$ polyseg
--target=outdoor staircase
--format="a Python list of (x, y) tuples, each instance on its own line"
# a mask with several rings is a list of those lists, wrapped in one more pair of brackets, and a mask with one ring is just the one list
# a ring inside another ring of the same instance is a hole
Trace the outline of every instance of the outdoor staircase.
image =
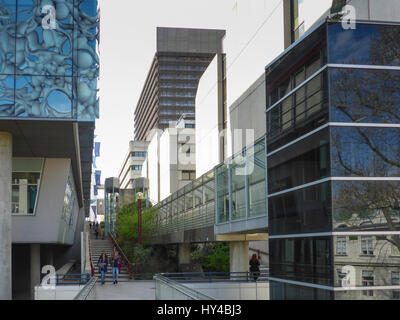
[[(101, 275), (99, 271), (99, 267), (97, 265), (98, 260), (104, 250), (107, 255), (110, 263), (111, 261), (113, 254), (113, 246), (112, 242), (108, 238), (104, 240), (96, 239), (95, 235), (94, 230), (90, 230), (90, 250), (92, 262), (95, 270), (95, 276), (98, 276), (100, 281)], [(121, 265), (121, 271), (118, 278), (118, 282), (125, 282), (130, 280), (129, 274), (126, 265)], [(113, 282), (112, 269), (111, 265), (109, 264), (107, 268), (106, 279), (105, 277), (105, 282)]]

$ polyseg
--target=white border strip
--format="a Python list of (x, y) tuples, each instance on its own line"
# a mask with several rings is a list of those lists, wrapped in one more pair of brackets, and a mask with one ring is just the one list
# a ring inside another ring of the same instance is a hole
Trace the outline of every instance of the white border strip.
[(279, 152), (296, 143), (326, 128), (329, 127), (329, 122), (325, 124), (306, 134), (296, 139), (277, 149), (269, 153), (267, 153), (267, 158), (273, 155), (278, 152)]
[(279, 278), (269, 277), (269, 280), (284, 283), (286, 283), (299, 286), (307, 287), (321, 289), (331, 291), (355, 291), (376, 290), (398, 290), (400, 289), (400, 285), (388, 286), (373, 286), (345, 287), (335, 287), (315, 284), (283, 279)]
[(400, 231), (353, 231), (355, 232), (349, 231), (345, 231), (343, 232), (337, 231), (333, 232), (327, 232), (315, 233), (293, 234), (282, 235), (270, 236), (267, 238), (271, 239), (275, 239), (296, 238), (311, 237), (332, 236), (350, 236), (355, 235), (359, 236), (368, 235), (400, 235)]
[(389, 70), (400, 71), (400, 67), (399, 66), (395, 66), (375, 65), (368, 65), (348, 64), (334, 64), (330, 63), (332, 64), (327, 64), (327, 67), (330, 68), (337, 68), (356, 69), (363, 69), (382, 70)]
[(348, 123), (340, 122), (329, 122), (330, 127), (331, 126), (340, 127), (373, 127), (392, 128), (400, 128), (400, 124), (396, 124), (374, 123), (358, 123), (346, 122)]
[(400, 181), (400, 177), (357, 177), (350, 176), (346, 177), (330, 177), (322, 179), (309, 183), (301, 185), (288, 189), (267, 195), (267, 199), (273, 197), (292, 192), (297, 190), (324, 183), (330, 181), (346, 181), (350, 182), (355, 181)]
[[(284, 194), (312, 186), (326, 182), (333, 180), (331, 179), (333, 178), (329, 177), (327, 178), (326, 178), (309, 183), (298, 186), (288, 189), (274, 193), (267, 195), (267, 198), (278, 196)], [(400, 178), (399, 179), (400, 181)]]

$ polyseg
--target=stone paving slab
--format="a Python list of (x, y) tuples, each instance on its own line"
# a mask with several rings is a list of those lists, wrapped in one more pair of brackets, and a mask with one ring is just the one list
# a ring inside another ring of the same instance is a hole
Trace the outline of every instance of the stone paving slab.
[(112, 283), (106, 283), (102, 285), (99, 279), (96, 285), (96, 300), (155, 300), (155, 280), (143, 281), (137, 281), (121, 282), (116, 285)]

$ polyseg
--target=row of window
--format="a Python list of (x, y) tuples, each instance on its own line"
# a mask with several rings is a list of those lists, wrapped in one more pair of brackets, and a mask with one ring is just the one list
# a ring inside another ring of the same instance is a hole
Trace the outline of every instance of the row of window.
[(131, 170), (134, 171), (141, 171), (143, 167), (142, 165), (133, 165), (132, 167), (131, 165)]
[(195, 105), (195, 101), (191, 100), (184, 100), (180, 101), (172, 100), (174, 101), (166, 100), (161, 100), (160, 102), (160, 106), (177, 106), (194, 107)]
[(195, 89), (198, 87), (196, 83), (182, 83), (170, 82), (166, 82), (162, 81), (160, 84), (161, 89), (162, 88), (166, 88), (183, 89)]
[(160, 79), (164, 80), (165, 79), (169, 79), (186, 80), (196, 80), (200, 79), (200, 75), (196, 74), (192, 75), (193, 74), (185, 74), (175, 73), (177, 74), (172, 73), (166, 74), (165, 73), (160, 75)]
[[(376, 241), (375, 236), (361, 236), (359, 254), (365, 256), (370, 255), (374, 255), (376, 247)], [(346, 256), (348, 255), (348, 246), (349, 242), (356, 241), (357, 244), (358, 238), (359, 237), (355, 236), (346, 237), (348, 236), (336, 236), (336, 248), (335, 255)], [(395, 256), (400, 256), (399, 248), (393, 245), (391, 245), (390, 253), (388, 254)]]
[[(373, 270), (361, 270), (361, 285), (365, 287), (373, 287), (375, 284), (375, 275)], [(393, 286), (400, 286), (400, 272), (391, 271), (390, 284)], [(336, 269), (338, 282), (338, 286), (342, 286), (347, 274), (340, 269)], [(372, 297), (374, 296), (374, 290), (362, 290), (361, 293), (363, 296)], [(391, 299), (400, 299), (400, 290), (393, 290), (391, 293)]]
[(147, 157), (147, 152), (143, 151), (133, 151), (135, 152), (131, 152), (131, 157), (140, 157), (144, 158)]
[(196, 57), (167, 57), (163, 56), (165, 57), (160, 57), (157, 59), (161, 62), (165, 62), (163, 61), (170, 62), (207, 62), (207, 64), (210, 60), (210, 58)]
[(172, 110), (161, 110), (159, 111), (160, 115), (164, 116), (167, 115), (181, 115), (187, 113), (187, 110), (179, 109), (176, 109)]
[(160, 95), (162, 96), (160, 97), (183, 97), (181, 98), (188, 97), (196, 97), (196, 96), (195, 92), (187, 91), (178, 92), (166, 91), (161, 91)]
[(205, 69), (205, 67), (204, 66), (188, 65), (160, 65), (160, 70), (170, 70), (189, 71), (204, 71)]

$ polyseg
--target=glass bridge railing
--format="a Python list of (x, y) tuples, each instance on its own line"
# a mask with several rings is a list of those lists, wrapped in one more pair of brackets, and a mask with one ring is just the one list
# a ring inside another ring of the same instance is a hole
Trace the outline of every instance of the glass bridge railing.
[(266, 161), (265, 136), (250, 146), (244, 148), (241, 152), (190, 183), (156, 205), (157, 215), (158, 235), (170, 234), (175, 232), (199, 229), (242, 219), (267, 215), (267, 208)]

